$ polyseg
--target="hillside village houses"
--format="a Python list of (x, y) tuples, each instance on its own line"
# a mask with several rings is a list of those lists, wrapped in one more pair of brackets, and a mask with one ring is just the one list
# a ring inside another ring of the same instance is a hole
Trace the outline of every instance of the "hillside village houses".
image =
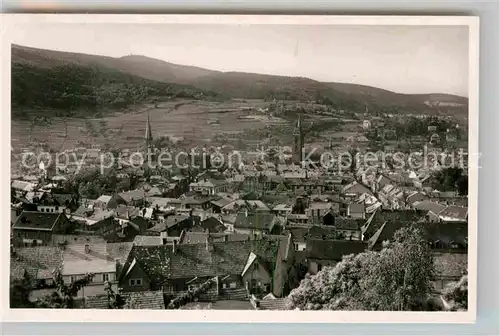
[[(105, 283), (155, 309), (166, 309), (171, 301), (189, 291), (196, 292), (197, 300), (223, 306), (227, 304), (245, 305), (250, 309), (279, 309), (284, 298), (296, 283), (290, 283), (290, 273), (296, 264), (303, 264), (312, 275), (341, 261), (343, 256), (381, 248), (383, 241), (390, 240), (397, 229), (416, 222), (424, 231), (440, 268), (435, 280), (436, 292), (441, 291), (447, 283), (460, 278), (467, 259), (467, 199), (453, 194), (435, 191), (426, 182), (433, 172), (424, 169), (420, 171), (360, 166), (353, 172), (349, 170), (333, 174), (327, 170), (309, 171), (296, 164), (280, 164), (271, 169), (271, 162), (245, 160), (241, 167), (219, 170), (210, 169), (188, 176), (180, 174), (151, 175), (133, 189), (101, 195), (92, 199), (64, 190), (61, 181), (50, 180), (50, 176), (39, 175), (36, 179), (19, 176), (11, 182), (11, 279), (20, 279), (27, 273), (33, 277), (35, 289), (31, 295), (37, 296), (54, 287), (52, 271), (60, 268), (65, 282), (74, 281), (89, 272), (95, 275), (92, 283), (77, 294), (82, 308), (106, 308)], [(151, 132), (148, 120), (146, 141), (149, 146)]]

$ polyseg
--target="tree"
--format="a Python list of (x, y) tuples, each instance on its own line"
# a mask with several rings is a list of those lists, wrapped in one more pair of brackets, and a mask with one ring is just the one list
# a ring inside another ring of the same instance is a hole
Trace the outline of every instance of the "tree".
[(36, 308), (75, 308), (75, 299), (82, 288), (86, 286), (92, 281), (94, 274), (90, 273), (86, 274), (83, 278), (79, 279), (68, 284), (65, 284), (63, 277), (59, 269), (56, 269), (54, 273), (53, 279), (56, 286), (56, 290), (51, 294), (43, 297), (35, 302)]
[(295, 263), (290, 269), (285, 280), (284, 288), (283, 290), (285, 294), (283, 295), (288, 295), (292, 289), (293, 289), (299, 286), (301, 281), (304, 279), (307, 273), (307, 265), (303, 262), (298, 262), (300, 263)]
[(69, 284), (65, 284), (63, 277), (59, 270), (54, 270), (53, 278), (56, 288), (52, 293), (44, 296), (34, 301), (30, 301), (30, 295), (34, 288), (33, 285), (33, 279), (26, 271), (22, 279), (12, 281), (10, 285), (10, 304), (11, 308), (75, 308), (75, 298), (77, 297), (79, 290), (88, 285), (92, 280), (94, 275), (90, 273), (86, 275), (82, 278), (72, 282)]
[(449, 310), (456, 311), (463, 311), (468, 309), (468, 275), (464, 275), (459, 281), (451, 284), (445, 289), (443, 297), (450, 305)]
[(11, 281), (10, 286), (10, 308), (33, 308), (34, 304), (30, 300), (30, 296), (32, 289), (32, 279), (30, 275), (25, 271), (23, 278)]
[(431, 282), (434, 275), (434, 266), (432, 254), (420, 228), (412, 226), (398, 230), (395, 235), (393, 244), (381, 251), (376, 263), (372, 265), (369, 276), (364, 280), (365, 294), (376, 310), (418, 310), (423, 300), (431, 294), (432, 286)]
[(132, 308), (128, 306), (130, 306), (131, 302), (127, 302), (127, 301), (123, 295), (121, 294), (121, 290), (119, 289), (117, 293), (113, 291), (111, 284), (107, 281), (104, 286), (105, 286), (105, 291), (108, 297), (108, 309), (115, 309)]
[(387, 244), (381, 252), (368, 251), (357, 255), (348, 255), (334, 267), (326, 267), (315, 275), (307, 275), (298, 288), (292, 290), (287, 300), (288, 308), (306, 310), (376, 310), (395, 311), (400, 310), (409, 311), (426, 309), (432, 288), (431, 283), (434, 273), (433, 259), (429, 248), (420, 229), (413, 227), (400, 229), (395, 235), (394, 242)]
[(465, 196), (468, 195), (468, 177), (467, 175), (463, 175), (459, 177), (455, 183), (456, 188), (459, 195)]
[(456, 191), (464, 193), (468, 192), (468, 178), (463, 175), (463, 169), (456, 167), (451, 167), (449, 168), (443, 169), (435, 173), (434, 178), (433, 188), (442, 191)]

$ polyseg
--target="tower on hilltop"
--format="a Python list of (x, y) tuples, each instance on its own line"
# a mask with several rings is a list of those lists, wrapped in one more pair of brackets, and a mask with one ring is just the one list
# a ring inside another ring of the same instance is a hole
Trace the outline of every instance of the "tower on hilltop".
[(302, 114), (299, 114), (295, 127), (293, 134), (294, 136), (294, 150), (293, 155), (295, 163), (296, 162), (300, 162), (303, 160), (304, 138), (304, 132), (302, 120)]

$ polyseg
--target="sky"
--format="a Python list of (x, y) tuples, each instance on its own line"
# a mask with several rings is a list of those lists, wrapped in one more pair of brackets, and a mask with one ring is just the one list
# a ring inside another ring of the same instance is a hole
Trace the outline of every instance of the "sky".
[(363, 84), (402, 93), (448, 93), (468, 97), (468, 26), (337, 26), (210, 25), (162, 24), (106, 24), (98, 23), (86, 24), (36, 23), (25, 29), (8, 32), (12, 43), (38, 48), (119, 57), (131, 54), (151, 57), (178, 64), (191, 65), (222, 71), (239, 71), (278, 75), (307, 77), (318, 81)]

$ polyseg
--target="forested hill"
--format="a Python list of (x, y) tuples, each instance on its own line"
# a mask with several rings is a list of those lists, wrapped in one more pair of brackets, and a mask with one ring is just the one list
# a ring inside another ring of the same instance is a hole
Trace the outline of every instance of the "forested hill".
[(467, 98), (444, 94), (415, 95), (398, 93), (362, 85), (342, 83), (325, 83), (302, 77), (292, 77), (236, 72), (223, 72), (175, 64), (156, 59), (138, 55), (131, 55), (118, 58), (45, 50), (13, 45), (12, 50), (12, 104), (14, 117), (26, 114), (27, 110), (44, 111), (49, 114), (52, 109), (62, 110), (66, 113), (112, 109), (118, 109), (131, 106), (135, 103), (178, 97), (184, 97), (198, 99), (215, 99), (246, 98), (315, 101), (327, 104), (335, 108), (363, 112), (367, 109), (371, 112), (383, 111), (406, 114), (445, 114), (463, 117), (467, 115), (468, 102)]
[(215, 98), (215, 94), (189, 85), (173, 83), (168, 83), (142, 78), (99, 63), (90, 61), (86, 63), (77, 61), (61, 60), (44, 57), (51, 61), (50, 67), (46, 64), (30, 60), (30, 56), (38, 56), (31, 50), (17, 49), (14, 45), (12, 59), (12, 71), (11, 99), (13, 118), (19, 118), (28, 117), (31, 113), (51, 115), (83, 116), (93, 115), (98, 112), (102, 114), (109, 110), (120, 110), (140, 103), (173, 98), (189, 98), (198, 99)]

